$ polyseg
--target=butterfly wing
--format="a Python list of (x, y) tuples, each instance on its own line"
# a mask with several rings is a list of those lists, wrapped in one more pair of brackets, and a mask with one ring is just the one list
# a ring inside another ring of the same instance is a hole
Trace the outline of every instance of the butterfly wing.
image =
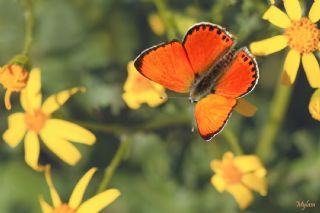
[(248, 93), (253, 89), (257, 82), (258, 78), (258, 67), (257, 63), (255, 59), (246, 48), (241, 48), (236, 54), (233, 60), (229, 66), (225, 69), (223, 74), (218, 81), (214, 89), (214, 93), (225, 97), (232, 98), (237, 98), (243, 96)]
[(195, 74), (201, 74), (206, 71), (225, 53), (230, 49), (235, 42), (234, 41), (231, 34), (230, 34), (220, 26), (209, 23), (203, 22), (192, 26), (187, 32), (184, 38), (183, 45), (186, 51), (192, 68)]
[(177, 92), (182, 93), (188, 92), (191, 86), (194, 76), (193, 72), (185, 51), (182, 45), (179, 41), (174, 40), (168, 43), (161, 44), (150, 48), (141, 53), (135, 60), (134, 64), (137, 70), (143, 75), (149, 79), (162, 85), (167, 88)]
[(204, 140), (209, 140), (221, 131), (225, 125), (232, 111), (236, 104), (236, 99), (230, 98), (215, 94), (211, 94), (206, 97), (202, 99), (196, 104), (195, 111), (195, 115), (199, 133)]

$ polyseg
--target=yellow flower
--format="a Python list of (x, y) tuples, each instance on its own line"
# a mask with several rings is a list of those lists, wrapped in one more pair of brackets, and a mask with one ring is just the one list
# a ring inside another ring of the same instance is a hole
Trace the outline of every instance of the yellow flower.
[(320, 121), (320, 89), (317, 89), (312, 96), (309, 103), (309, 111), (312, 117), (317, 120)]
[(12, 148), (16, 147), (22, 140), (24, 137), (25, 160), (28, 165), (34, 169), (39, 170), (43, 168), (37, 164), (40, 153), (39, 136), (50, 150), (67, 163), (71, 165), (75, 165), (81, 157), (80, 153), (74, 145), (69, 142), (70, 141), (88, 145), (94, 144), (96, 139), (94, 135), (89, 131), (73, 123), (59, 119), (51, 118), (51, 114), (57, 110), (74, 94), (79, 91), (83, 90), (83, 88), (74, 88), (60, 92), (58, 94), (50, 96), (41, 106), (42, 99), (41, 88), (41, 74), (39, 69), (33, 69), (30, 73), (30, 77), (27, 86), (21, 93), (20, 99), (24, 112), (15, 113), (9, 116), (8, 121), (8, 128), (3, 135), (4, 141)]
[(148, 21), (151, 28), (154, 33), (159, 36), (163, 35), (165, 32), (165, 26), (163, 22), (160, 17), (155, 13), (153, 13), (148, 16)]
[(320, 42), (320, 31), (317, 27), (316, 23), (320, 18), (320, 0), (315, 0), (309, 12), (308, 17), (302, 17), (302, 11), (298, 0), (283, 0), (287, 15), (275, 6), (271, 5), (262, 18), (267, 20), (276, 26), (284, 29), (284, 33), (258, 42), (253, 42), (250, 46), (252, 52), (256, 55), (267, 55), (281, 50), (288, 46), (290, 49), (286, 57), (284, 64), (284, 70), (282, 79), (282, 83), (288, 85), (292, 84), (295, 80), (300, 63), (302, 59), (302, 64), (306, 73), (307, 78), (311, 87), (316, 88), (320, 88), (320, 70), (318, 61), (313, 53), (319, 48)]
[(19, 92), (26, 87), (28, 79), (28, 73), (26, 69), (24, 69), (24, 67), (17, 64), (8, 64), (1, 68), (0, 69), (0, 82), (6, 90), (5, 97), (5, 105), (8, 110), (12, 109), (11, 108), (11, 104), (10, 99), (12, 92)]
[(166, 101), (166, 95), (164, 87), (156, 83), (151, 81), (143, 76), (136, 70), (132, 61), (130, 61), (127, 67), (128, 73), (128, 77), (124, 85), (124, 92), (122, 97), (126, 104), (132, 109), (138, 109), (143, 103), (147, 103), (151, 107), (155, 107)]
[(41, 195), (39, 199), (42, 210), (43, 213), (96, 213), (109, 205), (117, 198), (120, 196), (120, 191), (116, 189), (109, 189), (102, 192), (89, 199), (82, 203), (81, 204), (86, 189), (93, 175), (96, 171), (96, 168), (91, 168), (79, 181), (76, 185), (72, 193), (68, 203), (63, 203), (60, 198), (60, 197), (55, 188), (51, 178), (50, 170), (49, 168), (45, 170), (45, 175), (47, 183), (48, 184), (53, 204), (51, 207), (44, 199)]
[(243, 155), (235, 157), (231, 152), (226, 152), (223, 157), (222, 161), (216, 160), (211, 161), (211, 168), (216, 174), (212, 177), (211, 181), (214, 187), (220, 192), (227, 191), (234, 197), (241, 209), (247, 208), (249, 204), (253, 201), (253, 196), (251, 190), (257, 191), (260, 195), (265, 196), (267, 193), (267, 185), (265, 177), (266, 171), (258, 157), (254, 155)]

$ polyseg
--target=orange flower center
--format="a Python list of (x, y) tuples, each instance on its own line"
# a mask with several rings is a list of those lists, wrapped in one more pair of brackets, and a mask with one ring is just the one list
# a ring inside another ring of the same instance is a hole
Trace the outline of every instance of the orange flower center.
[(62, 204), (62, 205), (58, 207), (53, 210), (53, 213), (76, 213), (76, 210), (75, 210), (71, 208), (66, 204)]
[(134, 79), (132, 84), (133, 86), (132, 90), (137, 93), (144, 92), (154, 88), (154, 87), (151, 81), (139, 74), (137, 75), (136, 75)]
[(289, 41), (288, 42), (289, 47), (296, 50), (301, 53), (310, 53), (316, 50), (319, 42), (320, 40), (320, 32), (316, 24), (312, 23), (309, 19), (304, 17), (297, 21), (292, 21), (290, 27), (288, 27), (285, 31), (284, 35), (288, 37)]
[(49, 118), (50, 116), (46, 114), (44, 114), (39, 108), (38, 110), (34, 110), (33, 113), (25, 113), (25, 119), (26, 125), (28, 129), (37, 132), (35, 133), (39, 133), (44, 126), (46, 122)]
[(242, 175), (241, 171), (233, 164), (231, 162), (230, 164), (223, 166), (222, 170), (223, 174), (223, 178), (226, 182), (228, 184), (235, 184), (241, 182)]

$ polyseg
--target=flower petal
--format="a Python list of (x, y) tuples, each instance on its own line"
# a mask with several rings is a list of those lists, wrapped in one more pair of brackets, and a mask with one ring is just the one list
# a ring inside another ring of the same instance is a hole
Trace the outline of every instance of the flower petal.
[(78, 209), (77, 208), (80, 204), (81, 203), (86, 189), (93, 175), (96, 171), (98, 169), (94, 168), (91, 168), (80, 180), (75, 187), (70, 198), (69, 202), (69, 206), (74, 209)]
[(274, 25), (279, 27), (282, 28), (286, 28), (290, 26), (291, 22), (287, 15), (279, 9), (276, 7), (272, 5), (273, 6), (270, 6), (268, 10), (264, 13), (263, 18), (263, 19), (267, 20)]
[(45, 170), (45, 178), (47, 183), (49, 187), (51, 197), (54, 207), (59, 207), (61, 204), (62, 203), (59, 195), (56, 190), (54, 185), (52, 181), (50, 167), (48, 166)]
[(230, 186), (226, 189), (226, 190), (234, 197), (238, 204), (241, 209), (244, 209), (248, 207), (249, 205), (253, 200), (253, 196), (251, 192), (251, 191), (241, 184), (234, 184)]
[(318, 22), (320, 18), (320, 1), (314, 1), (313, 5), (312, 5), (308, 16), (310, 20), (314, 23)]
[(310, 100), (308, 108), (310, 113), (313, 118), (319, 121), (320, 121), (320, 89), (317, 89), (313, 94)]
[(267, 195), (267, 183), (265, 178), (263, 177), (259, 177), (252, 173), (248, 174), (245, 174), (242, 178), (242, 182), (249, 188), (253, 190), (258, 192), (260, 195), (265, 196)]
[(300, 4), (298, 0), (283, 0), (285, 9), (286, 9), (286, 11), (291, 20), (299, 20), (301, 18), (302, 12)]
[(226, 188), (226, 184), (223, 178), (219, 175), (215, 175), (211, 178), (211, 182), (214, 187), (220, 192), (223, 192), (225, 189)]
[(65, 90), (58, 93), (47, 98), (42, 107), (42, 111), (46, 114), (51, 114), (61, 107), (71, 96), (78, 92), (84, 92), (85, 90), (85, 88), (81, 87), (75, 87), (68, 90)]
[(55, 129), (54, 131), (55, 126), (51, 126), (49, 121), (40, 133), (40, 135), (45, 145), (55, 154), (64, 161), (70, 165), (74, 165), (80, 160), (81, 156), (81, 155), (77, 148), (72, 144), (66, 140), (61, 138), (53, 133), (55, 133)]
[(257, 156), (253, 155), (243, 155), (235, 157), (234, 162), (237, 167), (240, 171), (244, 173), (247, 172), (251, 172), (256, 170), (260, 168), (263, 168), (263, 166), (260, 160)]
[(88, 130), (80, 126), (70, 122), (64, 120), (56, 119), (49, 119), (47, 122), (47, 126), (48, 124), (53, 135), (59, 136), (59, 137), (69, 141), (85, 144), (90, 145), (94, 144), (96, 140), (96, 137)]
[(25, 123), (25, 114), (23, 113), (14, 113), (8, 117), (8, 124), (9, 128), (4, 132), (3, 136), (3, 140), (12, 148), (16, 147), (22, 140), (25, 134), (27, 129)]
[(25, 150), (25, 160), (28, 165), (32, 168), (36, 170), (41, 170), (38, 164), (38, 161), (40, 153), (40, 147), (39, 140), (37, 134), (33, 131), (28, 131), (25, 138), (25, 144), (24, 142)]
[(293, 49), (291, 49), (287, 55), (285, 61), (284, 65), (284, 69), (281, 82), (286, 85), (292, 85), (294, 82), (296, 78), (297, 73), (300, 63), (300, 59), (301, 57), (299, 52)]
[(302, 57), (302, 62), (304, 69), (306, 73), (307, 78), (311, 87), (316, 88), (320, 88), (320, 70), (318, 62), (315, 56), (311, 53), (307, 54), (303, 54)]
[(98, 212), (107, 206), (111, 203), (118, 197), (121, 195), (120, 191), (116, 189), (110, 189), (96, 195), (83, 203), (80, 206), (77, 211), (77, 213), (88, 213), (86, 212), (96, 213)]
[(283, 49), (287, 46), (288, 42), (288, 38), (286, 36), (282, 35), (278, 35), (270, 38), (255, 42), (254, 42), (250, 44), (250, 48), (253, 54), (258, 55), (268, 55), (279, 51)]
[(52, 208), (43, 198), (43, 196), (40, 196), (39, 199), (40, 205), (43, 213), (52, 213), (53, 209)]
[(241, 98), (237, 100), (237, 104), (235, 108), (233, 109), (242, 115), (247, 117), (251, 117), (256, 113), (257, 109), (258, 108), (254, 105), (250, 103), (250, 102), (243, 98)]
[(42, 100), (41, 87), (41, 74), (40, 69), (35, 68), (30, 72), (27, 87), (23, 90), (22, 90), (20, 98), (21, 104), (23, 108), (26, 112), (32, 112), (33, 109), (39, 109), (41, 105)]
[(211, 169), (215, 172), (217, 173), (221, 172), (222, 165), (222, 161), (218, 160), (212, 160), (210, 164)]
[(228, 164), (233, 162), (234, 158), (234, 154), (231, 152), (226, 152), (223, 156), (222, 163), (224, 164)]

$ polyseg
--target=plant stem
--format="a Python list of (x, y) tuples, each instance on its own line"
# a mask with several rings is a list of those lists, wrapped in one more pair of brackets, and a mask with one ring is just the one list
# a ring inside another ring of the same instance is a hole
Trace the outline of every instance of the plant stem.
[(32, 4), (32, 0), (25, 0), (25, 10), (26, 28), (25, 33), (24, 46), (22, 52), (23, 55), (28, 55), (30, 51), (33, 38), (33, 13)]
[(107, 187), (112, 177), (119, 165), (124, 155), (125, 154), (129, 144), (129, 141), (126, 135), (121, 138), (121, 143), (109, 166), (106, 167), (102, 181), (101, 181), (97, 191), (97, 193), (99, 193), (105, 190)]
[(292, 86), (289, 87), (281, 85), (280, 80), (275, 91), (270, 107), (269, 115), (265, 124), (262, 129), (256, 150), (257, 155), (264, 161), (267, 161), (270, 154), (278, 132), (280, 129), (289, 104), (292, 92)]
[(228, 143), (231, 148), (236, 155), (240, 155), (244, 153), (243, 152), (241, 146), (240, 147), (239, 142), (237, 138), (232, 131), (228, 130), (229, 129), (225, 129), (222, 131), (222, 135), (224, 136)]
[(175, 21), (174, 22), (174, 18), (167, 8), (166, 3), (165, 5), (165, 0), (153, 0), (154, 3), (157, 8), (158, 11), (160, 16), (166, 27), (167, 35), (168, 39), (172, 40), (170, 39), (176, 38), (178, 33)]

